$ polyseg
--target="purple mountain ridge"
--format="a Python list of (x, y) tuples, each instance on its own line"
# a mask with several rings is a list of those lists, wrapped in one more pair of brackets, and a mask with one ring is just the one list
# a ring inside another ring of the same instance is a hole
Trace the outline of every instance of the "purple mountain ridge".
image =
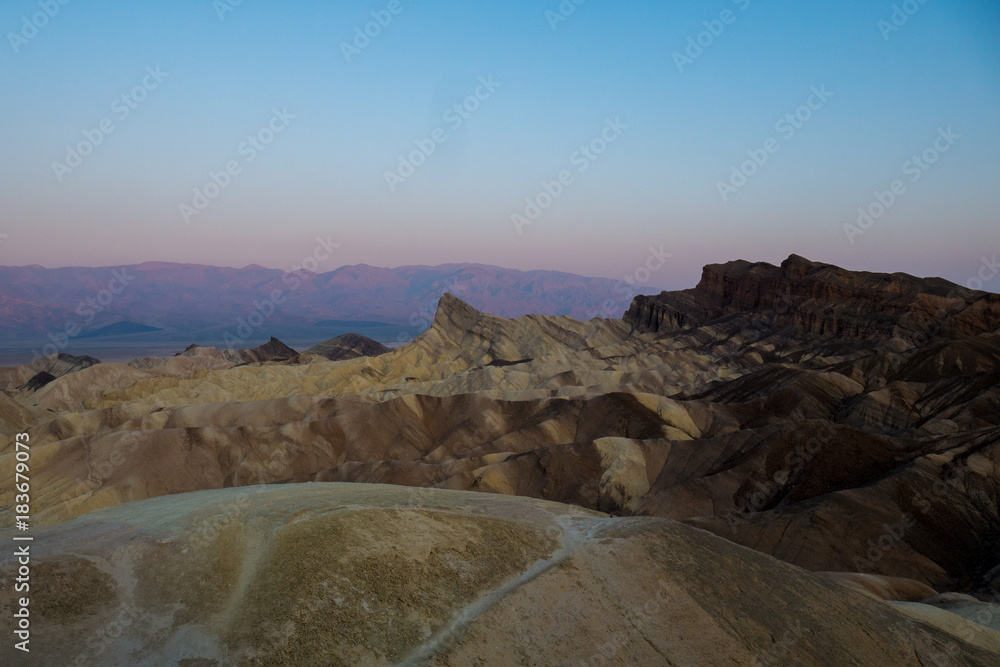
[(252, 265), (241, 269), (188, 264), (153, 262), (135, 265), (99, 268), (0, 267), (0, 337), (9, 341), (40, 340), (53, 332), (80, 331), (69, 335), (78, 336), (118, 324), (112, 331), (145, 331), (149, 328), (182, 332), (231, 327), (256, 312), (270, 325), (307, 326), (334, 319), (349, 327), (351, 322), (382, 322), (421, 329), (430, 326), (439, 296), (448, 291), (481, 310), (509, 318), (527, 314), (566, 315), (582, 320), (598, 317), (620, 317), (643, 287), (612, 280), (551, 271), (520, 271), (479, 264), (455, 264), (385, 268), (363, 265), (345, 266), (326, 273), (315, 274), (303, 269), (294, 273)]

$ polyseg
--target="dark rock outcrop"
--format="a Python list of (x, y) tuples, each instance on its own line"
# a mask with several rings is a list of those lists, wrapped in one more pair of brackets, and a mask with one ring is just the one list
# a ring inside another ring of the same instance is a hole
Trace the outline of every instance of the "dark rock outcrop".
[[(84, 355), (78, 356), (60, 352), (44, 357), (38, 358), (28, 363), (16, 367), (0, 368), (0, 390), (11, 390), (27, 386), (36, 377), (43, 379), (48, 376), (59, 378), (85, 369), (101, 363), (98, 359)], [(35, 383), (34, 390), (45, 385)]]
[[(295, 358), (298, 354), (295, 350), (286, 345), (275, 337), (271, 337), (268, 342), (258, 347), (245, 349), (222, 349), (201, 346), (194, 344), (188, 346), (183, 352), (179, 353), (174, 357), (217, 357), (233, 363), (239, 365), (272, 361), (285, 361)], [(149, 367), (148, 362), (142, 367)]]
[(313, 354), (321, 356), (333, 361), (337, 361), (362, 357), (375, 357), (390, 351), (388, 347), (372, 339), (362, 335), (351, 333), (332, 338), (306, 350), (303, 354)]
[(1000, 324), (1000, 295), (967, 289), (939, 278), (917, 278), (904, 274), (854, 272), (792, 255), (778, 267), (765, 263), (750, 263), (742, 260), (705, 266), (700, 283), (693, 289), (637, 297), (624, 317), (638, 333), (666, 333), (732, 316), (742, 316), (778, 327), (790, 326), (805, 334), (838, 338), (887, 340), (896, 337), (910, 344), (922, 344), (937, 336), (955, 338), (995, 331)]
[(260, 346), (254, 348), (236, 351), (240, 356), (241, 360), (237, 363), (259, 363), (269, 361), (282, 361), (294, 358), (298, 353), (293, 349), (286, 345), (275, 337), (271, 337), (268, 342)]
[(43, 387), (56, 379), (56, 377), (46, 371), (42, 371), (31, 378), (27, 383), (17, 388), (20, 391), (34, 391)]

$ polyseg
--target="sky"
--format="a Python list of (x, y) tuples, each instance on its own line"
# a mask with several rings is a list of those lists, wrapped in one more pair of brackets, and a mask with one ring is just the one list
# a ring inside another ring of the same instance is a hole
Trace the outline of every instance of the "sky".
[(295, 2), (178, 0), (168, 3), (78, 0), (4, 0), (0, 13), (0, 265), (107, 266), (155, 261), (289, 268), (335, 244), (320, 271), (360, 263), (382, 266), (468, 262), (646, 280), (652, 289), (693, 287), (704, 264), (740, 259), (777, 263), (792, 253), (858, 270), (901, 271), (1000, 292), (994, 257), (1000, 250), (1000, 4), (992, 0), (839, 0), (835, 2), (716, 0), (692, 2), (577, 0)]

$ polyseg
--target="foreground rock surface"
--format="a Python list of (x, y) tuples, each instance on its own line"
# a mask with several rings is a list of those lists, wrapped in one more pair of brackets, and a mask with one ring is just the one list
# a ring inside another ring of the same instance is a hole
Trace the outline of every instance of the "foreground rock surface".
[[(997, 632), (934, 607), (901, 610), (881, 600), (671, 520), (645, 517), (612, 518), (578, 508), (525, 498), (373, 485), (299, 484), (199, 492), (159, 498), (96, 512), (35, 534), (32, 664), (89, 665), (472, 665), (760, 665), (926, 665), (931, 664), (996, 665)], [(3, 600), (6, 615), (14, 597), (8, 587)]]

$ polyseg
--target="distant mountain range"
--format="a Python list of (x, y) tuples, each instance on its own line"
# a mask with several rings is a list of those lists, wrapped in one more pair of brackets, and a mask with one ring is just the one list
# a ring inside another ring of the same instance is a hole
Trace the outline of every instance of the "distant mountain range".
[(318, 275), (304, 270), (293, 273), (253, 265), (241, 269), (155, 262), (129, 266), (97, 268), (0, 267), (0, 338), (8, 343), (43, 344), (59, 339), (135, 336), (194, 342), (197, 334), (210, 342), (234, 335), (243, 340), (266, 339), (275, 332), (284, 337), (316, 326), (342, 330), (384, 328), (390, 332), (405, 328), (412, 337), (430, 326), (439, 296), (449, 291), (479, 309), (509, 318), (526, 314), (567, 315), (583, 320), (597, 316), (620, 317), (641, 289), (618, 281), (550, 271), (520, 271), (475, 264), (382, 268), (356, 264)]

